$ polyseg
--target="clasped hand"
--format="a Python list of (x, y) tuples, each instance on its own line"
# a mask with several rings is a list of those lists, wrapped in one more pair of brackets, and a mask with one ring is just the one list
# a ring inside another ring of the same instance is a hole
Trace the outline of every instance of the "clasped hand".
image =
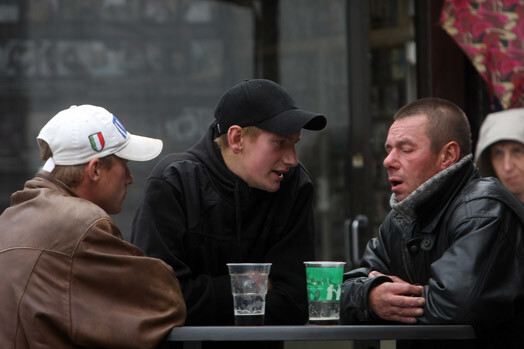
[(423, 307), (425, 303), (425, 299), (421, 297), (424, 291), (423, 287), (410, 284), (396, 276), (385, 275), (377, 271), (371, 271), (367, 276), (371, 278), (381, 276), (386, 276), (392, 279), (394, 282), (385, 282), (374, 287), (370, 292), (368, 296), (368, 304), (371, 310), (382, 319), (407, 323), (416, 323), (419, 316), (423, 315)]

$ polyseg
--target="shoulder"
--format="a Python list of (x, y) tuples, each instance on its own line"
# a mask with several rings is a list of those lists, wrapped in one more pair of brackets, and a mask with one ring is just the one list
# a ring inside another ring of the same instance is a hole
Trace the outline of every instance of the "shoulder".
[(77, 231), (79, 235), (86, 231), (91, 227), (99, 222), (104, 222), (104, 224), (114, 230), (116, 227), (115, 223), (105, 211), (97, 205), (85, 199), (75, 197), (71, 197), (68, 199), (57, 200), (56, 205), (61, 208), (65, 223), (70, 226), (70, 231)]
[(187, 152), (181, 153), (175, 153), (169, 154), (164, 157), (156, 164), (151, 173), (150, 177), (154, 177), (159, 178), (163, 177), (165, 172), (172, 168), (183, 167), (184, 164), (193, 163), (195, 167), (202, 164), (200, 162), (196, 156)]
[(479, 200), (494, 200), (504, 204), (512, 206), (515, 205), (522, 206), (518, 200), (507, 188), (502, 185), (498, 179), (490, 177), (486, 177), (484, 178), (477, 178), (470, 181), (461, 191), (458, 196), (459, 199), (464, 202), (471, 202)]
[[(34, 219), (38, 219), (40, 223), (41, 240), (40, 243), (43, 248), (51, 250), (60, 250), (67, 254), (73, 253), (77, 246), (93, 228), (102, 230), (116, 238), (121, 239), (121, 234), (115, 223), (105, 211), (94, 203), (78, 197), (57, 195), (50, 197)], [(31, 221), (30, 225), (36, 224), (31, 217)]]
[(188, 181), (205, 181), (205, 178), (208, 177), (208, 172), (205, 165), (195, 155), (188, 153), (174, 153), (168, 155), (159, 161), (152, 171), (148, 178), (148, 182), (156, 180), (160, 180), (176, 186), (180, 183), (185, 183)]
[(33, 202), (27, 202), (33, 205), (38, 203), (42, 213), (51, 215), (55, 219), (61, 219), (74, 225), (81, 225), (90, 224), (91, 222), (100, 218), (109, 218), (109, 216), (101, 207), (90, 201), (68, 193), (50, 188), (42, 188), (38, 198)]
[(524, 207), (516, 197), (495, 178), (488, 177), (486, 178), (478, 178), (470, 181), (454, 199), (454, 204), (457, 209), (457, 215), (466, 218), (470, 216), (498, 216), (506, 210), (512, 210), (520, 219), (524, 219)]
[(188, 201), (184, 204), (195, 203), (199, 203), (203, 201), (208, 201), (217, 194), (220, 190), (226, 190), (227, 186), (197, 157), (189, 153), (173, 153), (162, 159), (155, 167), (146, 181), (144, 188), (144, 200), (151, 202), (156, 207), (168, 205), (174, 200)]
[(498, 179), (491, 177), (486, 177), (482, 178), (476, 178), (472, 180), (463, 188), (462, 193), (466, 196), (473, 198), (478, 197), (488, 196), (505, 197), (507, 192), (503, 186)]

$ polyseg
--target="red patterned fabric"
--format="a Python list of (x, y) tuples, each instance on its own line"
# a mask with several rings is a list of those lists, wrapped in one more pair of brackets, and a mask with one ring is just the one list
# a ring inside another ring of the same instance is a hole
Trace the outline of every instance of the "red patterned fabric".
[(449, 34), (468, 56), (477, 70), (485, 80), (491, 93), (497, 97), (501, 105), (505, 109), (524, 107), (524, 0), (445, 0), (441, 14), (440, 23), (444, 30)]

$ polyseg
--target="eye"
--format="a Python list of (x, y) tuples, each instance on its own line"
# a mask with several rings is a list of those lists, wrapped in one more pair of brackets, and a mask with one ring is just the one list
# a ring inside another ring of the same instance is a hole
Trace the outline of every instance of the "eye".
[(500, 150), (498, 149), (493, 149), (491, 152), (491, 156), (494, 157), (501, 157), (503, 154), (504, 153)]

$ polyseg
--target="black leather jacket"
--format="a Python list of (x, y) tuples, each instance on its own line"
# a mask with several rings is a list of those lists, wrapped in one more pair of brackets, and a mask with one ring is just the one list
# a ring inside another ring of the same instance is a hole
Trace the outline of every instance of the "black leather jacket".
[[(424, 285), (426, 303), (423, 315), (417, 320), (421, 324), (469, 323), (474, 325), (479, 339), (471, 347), (505, 347), (524, 348), (524, 208), (516, 198), (494, 178), (479, 178), (478, 172), (469, 155), (452, 167), (434, 176), (400, 203), (392, 196), (392, 209), (379, 229), (379, 236), (369, 241), (359, 268), (346, 274), (343, 288), (341, 316), (344, 323), (382, 321), (367, 308), (367, 294), (373, 286), (391, 280), (387, 277), (367, 278), (368, 273), (373, 269), (388, 275), (396, 275), (410, 283)], [(447, 347), (440, 342), (437, 347)], [(432, 347), (425, 342), (425, 347)]]

